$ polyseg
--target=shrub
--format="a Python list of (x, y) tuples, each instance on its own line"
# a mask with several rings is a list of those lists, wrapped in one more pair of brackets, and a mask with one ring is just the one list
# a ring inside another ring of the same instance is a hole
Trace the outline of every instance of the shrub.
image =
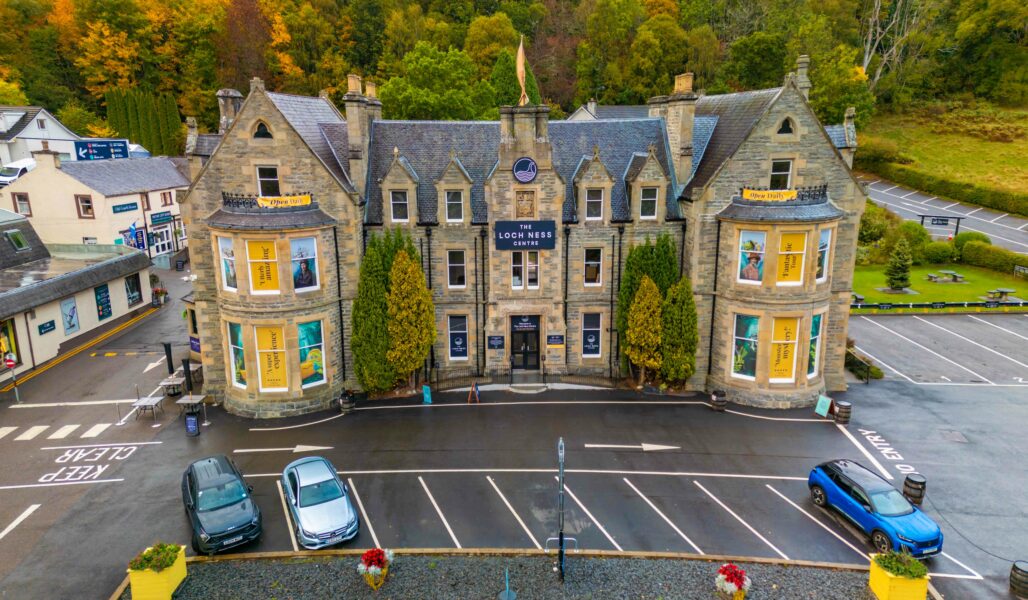
[(893, 550), (885, 553), (875, 555), (875, 559), (876, 564), (889, 573), (896, 576), (914, 579), (924, 578), (928, 572), (926, 566), (908, 553)]
[(963, 246), (962, 259), (964, 263), (990, 269), (1004, 273), (1012, 273), (1015, 266), (1021, 266), (1028, 267), (1028, 256), (1019, 254), (1004, 248), (994, 246), (978, 241), (970, 241)]
[(868, 200), (866, 204), (865, 210), (861, 218), (858, 236), (860, 244), (870, 244), (883, 238), (888, 230), (897, 226), (902, 222), (902, 219), (898, 216)]
[(885, 270), (885, 274), (887, 278), (887, 286), (893, 290), (902, 290), (910, 285), (909, 277), (910, 273), (911, 259), (908, 243), (902, 237), (897, 243)]
[[(871, 379), (881, 379), (885, 376), (880, 368), (873, 364), (873, 361), (866, 357), (855, 354), (851, 349), (846, 353), (844, 363), (846, 368), (856, 376), (861, 378), (865, 376), (865, 369), (867, 369)], [(848, 340), (848, 349), (851, 344), (852, 340)]]
[(920, 171), (910, 166), (893, 163), (877, 163), (866, 166), (869, 170), (897, 184), (903, 185), (938, 196), (966, 202), (976, 205), (995, 209), (1015, 215), (1028, 216), (1028, 193), (989, 188), (969, 183), (946, 179), (935, 174)]
[(881, 259), (885, 261), (893, 254), (899, 240), (906, 241), (913, 265), (923, 264), (925, 259), (924, 248), (932, 241), (929, 233), (923, 226), (916, 222), (910, 221), (902, 221), (897, 228), (890, 229), (881, 245)]
[(955, 246), (951, 243), (942, 241), (935, 241), (928, 244), (924, 247), (924, 257), (926, 262), (933, 264), (940, 264), (952, 262), (956, 254)]
[(130, 561), (129, 565), (129, 569), (136, 571), (141, 571), (149, 569), (158, 572), (170, 567), (174, 564), (181, 547), (179, 545), (157, 542), (150, 548), (142, 552)]
[(991, 244), (991, 239), (986, 234), (976, 231), (966, 231), (961, 233), (960, 233), (955, 237), (954, 242), (956, 248), (958, 252), (962, 251), (965, 244), (971, 241), (979, 241), (987, 244)]
[(865, 137), (860, 142), (855, 154), (854, 160), (857, 167), (872, 167), (884, 163), (911, 164), (914, 160), (900, 152), (899, 146), (895, 141), (884, 139), (877, 139)]

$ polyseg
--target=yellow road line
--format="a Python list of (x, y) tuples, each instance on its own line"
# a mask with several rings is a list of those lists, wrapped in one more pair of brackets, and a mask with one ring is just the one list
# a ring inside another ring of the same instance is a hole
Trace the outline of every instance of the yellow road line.
[[(90, 341), (54, 359), (50, 362), (36, 369), (18, 377), (19, 382), (27, 381), (72, 357), (77, 355), (122, 331), (139, 321), (149, 316), (158, 310), (157, 308), (152, 308)], [(9, 391), (13, 389), (13, 383), (9, 383), (0, 389), (0, 393)]]

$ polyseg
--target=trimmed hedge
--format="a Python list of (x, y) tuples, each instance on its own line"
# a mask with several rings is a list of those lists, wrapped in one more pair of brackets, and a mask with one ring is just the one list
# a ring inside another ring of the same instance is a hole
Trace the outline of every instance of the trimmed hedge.
[(926, 262), (933, 264), (940, 264), (952, 262), (956, 254), (955, 248), (953, 244), (943, 241), (934, 241), (927, 244), (924, 248), (923, 252)]
[(958, 234), (953, 241), (958, 251), (962, 251), (964, 245), (969, 242), (974, 241), (978, 241), (987, 244), (991, 244), (991, 239), (986, 234), (976, 231), (966, 231)]
[(1004, 273), (1013, 273), (1015, 266), (1021, 266), (1028, 267), (1028, 257), (1000, 247), (991, 245), (978, 241), (970, 241), (964, 245), (961, 258), (964, 263), (990, 269)]
[(1028, 194), (987, 188), (978, 185), (950, 180), (917, 170), (909, 166), (884, 162), (868, 162), (860, 165), (892, 182), (935, 195), (948, 198), (1021, 216), (1028, 216)]

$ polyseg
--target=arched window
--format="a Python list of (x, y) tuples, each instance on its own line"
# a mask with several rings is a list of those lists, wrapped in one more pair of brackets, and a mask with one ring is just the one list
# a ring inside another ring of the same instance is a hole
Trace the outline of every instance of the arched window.
[(793, 134), (794, 132), (792, 121), (790, 118), (785, 118), (782, 122), (777, 132), (779, 134)]
[(258, 122), (253, 135), (254, 139), (272, 139), (273, 137), (266, 124), (262, 122)]

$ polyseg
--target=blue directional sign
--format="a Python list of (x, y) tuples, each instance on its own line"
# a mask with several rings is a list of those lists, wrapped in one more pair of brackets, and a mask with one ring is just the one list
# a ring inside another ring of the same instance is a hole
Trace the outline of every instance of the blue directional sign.
[(76, 160), (91, 160), (113, 159), (129, 158), (128, 142), (124, 140), (84, 140), (86, 141), (75, 141), (75, 154)]

